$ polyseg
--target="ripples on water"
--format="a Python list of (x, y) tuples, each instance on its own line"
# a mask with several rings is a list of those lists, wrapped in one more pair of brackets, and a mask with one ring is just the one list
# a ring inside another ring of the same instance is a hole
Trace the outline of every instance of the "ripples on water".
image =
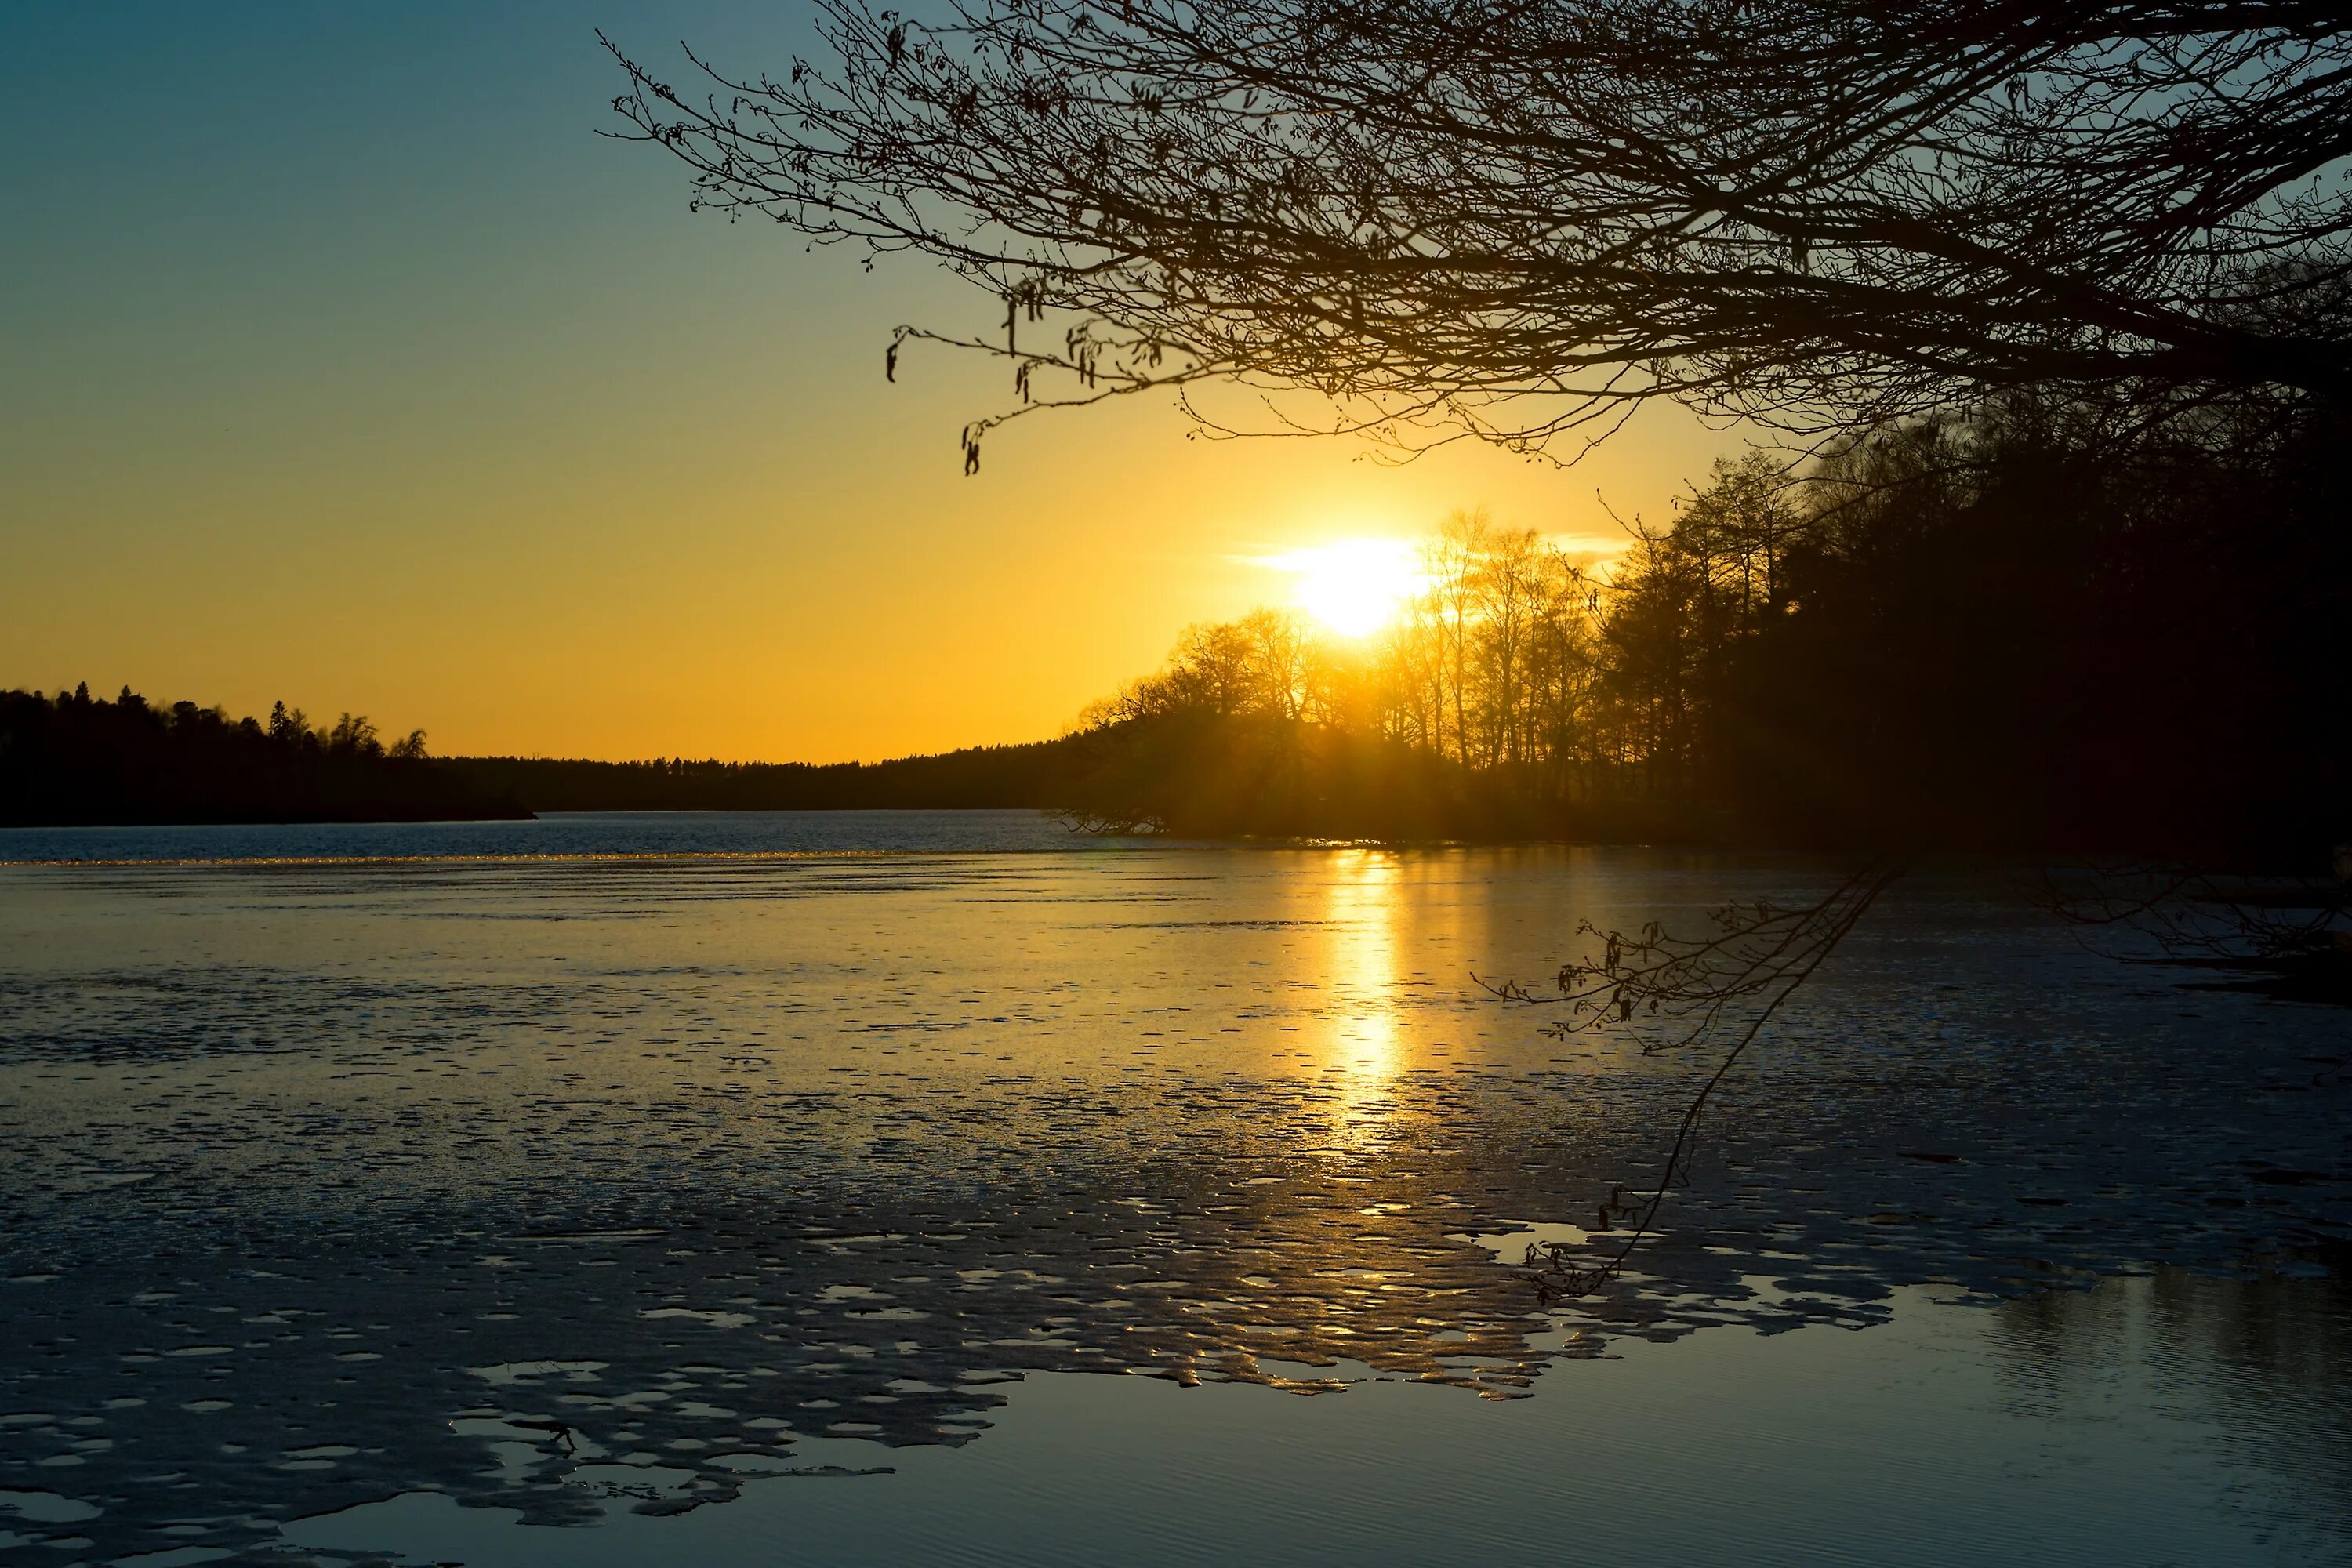
[[(1562, 850), (1274, 850), (1077, 842), (1030, 813), (563, 818), (531, 825), (0, 833), (0, 1547), (48, 1542), (42, 1561), (257, 1547), (297, 1518), (285, 1547), (506, 1561), (779, 1560), (778, 1530), (821, 1561), (1194, 1561), (1207, 1555), (1411, 1561), (1651, 1542), (1650, 1561), (1821, 1561), (2013, 1562), (2028, 1539), (2195, 1541), (2187, 1561), (2335, 1561), (2348, 1538), (2346, 1302), (2327, 1263), (2352, 1227), (2342, 1015), (2196, 991), (2077, 953), (1988, 878), (1906, 885), (1784, 1016), (1709, 1123), (1696, 1183), (1633, 1279), (1570, 1314), (1540, 1314), (1507, 1261), (1531, 1238), (1578, 1240), (1612, 1184), (1646, 1177), (1696, 1065), (1606, 1040), (1551, 1041), (1469, 977), (1547, 973), (1578, 921), (1696, 926), (1710, 903), (1815, 886), (1806, 863)], [(1152, 1526), (1171, 1464), (1186, 1476), (1188, 1534)], [(844, 1488), (761, 1476), (893, 1469)], [(1158, 1388), (1251, 1383), (1171, 1405)]]

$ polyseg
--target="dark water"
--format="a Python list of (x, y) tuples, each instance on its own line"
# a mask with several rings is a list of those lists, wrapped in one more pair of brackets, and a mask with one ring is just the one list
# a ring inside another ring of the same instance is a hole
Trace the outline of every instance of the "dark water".
[(1510, 1267), (1531, 1237), (1577, 1243), (1612, 1184), (1648, 1177), (1702, 1061), (1608, 1039), (1554, 1040), (1471, 978), (1545, 973), (1580, 921), (1696, 927), (1712, 903), (1822, 886), (1831, 868), (1623, 852), (1214, 848), (1076, 841), (1028, 813), (562, 818), (538, 824), (4, 834), (0, 874), (0, 1550), (39, 1562), (195, 1562), (226, 1555), (496, 1563), (1206, 1562), (2332, 1563), (2352, 1556), (2352, 1303), (2336, 1266), (2352, 1226), (2344, 1015), (2206, 992), (2080, 953), (1992, 876), (1907, 883), (1780, 1020), (1708, 1122), (1695, 1182), (1633, 1278), (1572, 1311), (1546, 1312)]

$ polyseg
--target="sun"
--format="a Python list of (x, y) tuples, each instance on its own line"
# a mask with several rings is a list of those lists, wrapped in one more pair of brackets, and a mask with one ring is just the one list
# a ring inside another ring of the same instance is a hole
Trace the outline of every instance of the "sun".
[(1406, 540), (1356, 537), (1271, 558), (1265, 564), (1296, 574), (1293, 601), (1328, 630), (1351, 637), (1366, 637), (1394, 622), (1404, 605), (1423, 589), (1423, 576), (1413, 546)]

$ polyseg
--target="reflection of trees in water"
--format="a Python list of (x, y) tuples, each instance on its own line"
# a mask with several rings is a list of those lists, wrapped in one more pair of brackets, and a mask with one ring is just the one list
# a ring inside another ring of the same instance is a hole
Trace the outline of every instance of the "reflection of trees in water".
[(2333, 1532), (2352, 1533), (2352, 1280), (2338, 1256), (2334, 1273), (2234, 1279), (2170, 1268), (2081, 1290), (2054, 1290), (2000, 1303), (1990, 1337), (2005, 1394), (2018, 1411), (2039, 1416), (2053, 1416), (2101, 1385), (2123, 1380), (2149, 1385), (2167, 1412), (2224, 1430), (2230, 1457), (2280, 1484), (2234, 1491), (2241, 1504), (2258, 1516), (2308, 1518)]
[(2235, 987), (2292, 1000), (2352, 1005), (2352, 845), (2337, 847), (2326, 874), (2257, 877), (2160, 863), (2050, 868), (2040, 876), (2037, 900), (2083, 933), (2086, 944), (2130, 962), (2158, 963), (2209, 972)]

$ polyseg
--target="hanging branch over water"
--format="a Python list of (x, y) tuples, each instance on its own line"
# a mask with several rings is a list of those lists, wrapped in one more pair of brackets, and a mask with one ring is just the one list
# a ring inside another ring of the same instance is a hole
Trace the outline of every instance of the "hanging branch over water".
[(829, 59), (794, 60), (782, 76), (731, 71), (690, 51), (684, 89), (608, 41), (628, 76), (620, 135), (658, 143), (688, 165), (698, 207), (772, 220), (818, 243), (928, 256), (1000, 300), (1002, 331), (902, 328), (898, 337), (954, 343), (1013, 362), (1013, 407), (966, 428), (967, 466), (990, 426), (1032, 408), (1215, 382), (1318, 394), (1329, 416), (1268, 401), (1250, 423), (1299, 434), (1359, 429), (1411, 448), (1466, 437), (1570, 457), (1654, 397), (1815, 435), (1947, 410), (2027, 387), (2102, 403), (2127, 427), (2218, 418), (2259, 426), (2304, 403), (2352, 396), (2352, 26), (2342, 8), (2294, 0), (2116, 0), (2055, 6), (1973, 0), (955, 0), (924, 17), (854, 0), (819, 0)]
[(1653, 1232), (1669, 1192), (1687, 1183), (1696, 1131), (1711, 1097), (1780, 1008), (1816, 971), (1878, 899), (1908, 868), (1903, 860), (1880, 858), (1857, 869), (1821, 900), (1810, 905), (1732, 904), (1711, 912), (1716, 934), (1698, 938), (1675, 937), (1653, 921), (1633, 935), (1580, 923), (1578, 935), (1601, 941), (1600, 956), (1564, 964), (1550, 993), (1507, 981), (1488, 987), (1508, 1001), (1567, 1010), (1549, 1030), (1558, 1037), (1622, 1028), (1635, 1030), (1643, 1054), (1694, 1048), (1728, 1037), (1722, 1057), (1685, 1107), (1655, 1184), (1629, 1202), (1621, 1185), (1600, 1209), (1598, 1232), (1622, 1233), (1612, 1252), (1580, 1265), (1567, 1245), (1528, 1246), (1525, 1258), (1541, 1301), (1568, 1300), (1591, 1293), (1613, 1279)]

